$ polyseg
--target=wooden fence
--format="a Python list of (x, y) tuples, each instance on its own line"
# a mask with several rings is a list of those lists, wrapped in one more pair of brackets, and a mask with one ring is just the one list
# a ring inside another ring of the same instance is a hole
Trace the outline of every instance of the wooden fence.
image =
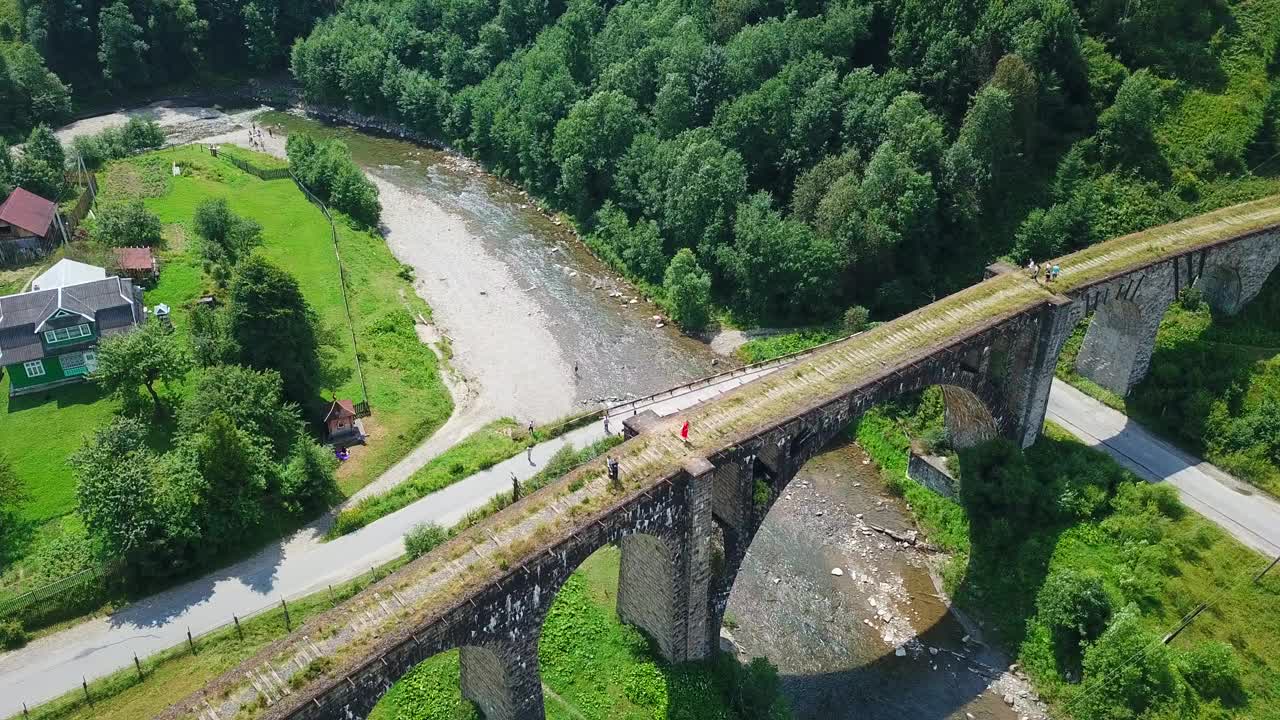
[(84, 173), (77, 172), (68, 174), (68, 180), (85, 186), (76, 204), (64, 217), (64, 223), (68, 241), (73, 236), (76, 229), (90, 211), (94, 199), (98, 191), (97, 177), (93, 172)]
[(291, 173), (289, 168), (260, 168), (244, 160), (225, 153), (226, 152), (219, 152), (218, 157), (223, 159), (242, 170), (263, 180), (270, 180), (287, 179), (291, 177)]

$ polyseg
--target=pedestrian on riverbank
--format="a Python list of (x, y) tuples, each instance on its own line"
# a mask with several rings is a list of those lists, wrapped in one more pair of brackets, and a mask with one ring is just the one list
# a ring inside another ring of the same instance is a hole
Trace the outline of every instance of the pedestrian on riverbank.
[(530, 466), (535, 466), (535, 463), (532, 458), (532, 452), (533, 446), (529, 445), (526, 449), (526, 456)]
[(1061, 269), (1057, 264), (1053, 264), (1051, 271), (1052, 280), (1056, 281), (1060, 275)]
[(527, 428), (528, 434), (531, 439), (535, 436), (535, 425), (533, 419), (528, 422)]
[(1051, 274), (1052, 268), (1050, 263), (1046, 262), (1043, 267), (1044, 273), (1044, 281), (1048, 283), (1052, 280)]
[(1030, 272), (1031, 276), (1033, 280), (1037, 278), (1038, 274), (1038, 269), (1039, 267), (1035, 260), (1030, 258), (1027, 268)]
[(512, 484), (512, 501), (513, 503), (519, 500), (521, 496), (520, 491), (520, 484), (519, 480), (515, 474), (511, 471), (510, 476)]
[(689, 444), (689, 422), (686, 420), (683, 424), (680, 433), (680, 435), (684, 443), (687, 445)]
[(611, 434), (610, 427), (609, 417), (607, 413), (603, 416), (603, 421), (604, 431), (607, 436)]

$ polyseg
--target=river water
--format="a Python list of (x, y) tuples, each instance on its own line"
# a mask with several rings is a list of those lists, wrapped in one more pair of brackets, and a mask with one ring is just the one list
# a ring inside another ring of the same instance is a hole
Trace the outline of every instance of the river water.
[(720, 360), (706, 344), (683, 335), (661, 317), (661, 311), (603, 265), (565, 228), (537, 209), (534, 201), (513, 187), (491, 177), (469, 160), (400, 140), (376, 137), (274, 112), (261, 120), (286, 131), (322, 132), (346, 140), (354, 159), (378, 182), (384, 207), (384, 231), (396, 256), (417, 269), (418, 289), (433, 307), (441, 331), (452, 339), (456, 360), (466, 375), (477, 380), (506, 414), (547, 420), (587, 404), (646, 395), (714, 372)]
[[(904, 532), (914, 527), (903, 501), (888, 492), (877, 468), (857, 445), (846, 441), (807, 462), (768, 514), (749, 550), (730, 597), (727, 613), (728, 634), (744, 658), (766, 656), (779, 668), (783, 688), (797, 720), (1009, 720), (1044, 717), (1024, 682), (1004, 670), (1006, 660), (998, 653), (977, 642), (978, 629), (966, 629), (948, 609), (929, 576), (929, 556), (912, 546), (904, 546), (870, 528), (871, 524)], [(1006, 694), (1019, 707), (1016, 712), (1005, 700)]]

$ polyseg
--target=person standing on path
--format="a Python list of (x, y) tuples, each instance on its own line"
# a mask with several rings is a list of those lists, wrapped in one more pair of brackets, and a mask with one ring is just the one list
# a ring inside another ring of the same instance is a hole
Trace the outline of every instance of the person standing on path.
[(611, 434), (610, 429), (609, 415), (606, 413), (603, 418), (604, 431), (607, 436)]
[(606, 462), (609, 481), (612, 488), (618, 489), (621, 487), (620, 478), (619, 463), (613, 456), (609, 456)]
[(529, 445), (526, 449), (526, 456), (530, 466), (536, 466), (532, 458), (532, 452), (533, 446)]

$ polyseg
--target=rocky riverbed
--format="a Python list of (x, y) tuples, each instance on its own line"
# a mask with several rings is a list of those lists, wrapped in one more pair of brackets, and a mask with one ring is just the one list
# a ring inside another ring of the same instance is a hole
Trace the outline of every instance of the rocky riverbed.
[(765, 655), (779, 667), (784, 689), (797, 720), (1040, 720), (1048, 717), (1028, 683), (1009, 667), (1007, 659), (981, 642), (980, 627), (967, 627), (951, 612), (930, 576), (930, 563), (939, 561), (923, 543), (910, 542), (917, 536), (903, 501), (889, 494), (871, 461), (857, 445), (850, 442), (825, 452), (806, 465), (772, 509), (752, 545), (729, 601), (725, 635), (744, 658)]

